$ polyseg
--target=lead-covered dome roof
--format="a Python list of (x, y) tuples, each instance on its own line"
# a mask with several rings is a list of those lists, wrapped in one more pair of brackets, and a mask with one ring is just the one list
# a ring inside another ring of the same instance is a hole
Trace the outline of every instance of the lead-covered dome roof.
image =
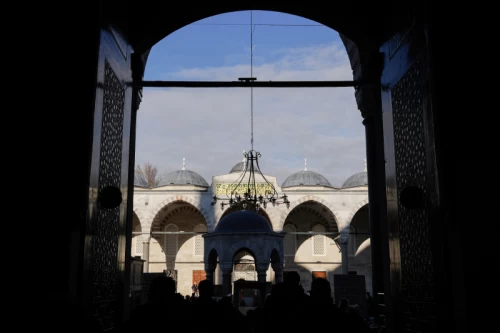
[(314, 171), (304, 170), (305, 171), (300, 171), (293, 174), (287, 177), (281, 186), (282, 188), (296, 186), (326, 186), (331, 187), (330, 182), (322, 175)]
[[(231, 170), (230, 173), (243, 172), (246, 162), (243, 162), (243, 161), (234, 165)], [(256, 172), (260, 171), (259, 170), (257, 166), (254, 166)]]
[(203, 177), (197, 173), (193, 171), (182, 169), (184, 170), (178, 170), (167, 174), (164, 179), (162, 179), (158, 186), (177, 185), (194, 185), (208, 187), (209, 185)]
[(269, 222), (262, 216), (252, 211), (243, 210), (230, 213), (226, 216), (221, 219), (215, 228), (214, 233), (236, 233), (240, 232), (244, 233), (253, 232), (272, 232)]
[(368, 178), (367, 173), (368, 172), (364, 171), (355, 174), (351, 176), (343, 183), (342, 188), (346, 188), (362, 186), (367, 186), (368, 184)]

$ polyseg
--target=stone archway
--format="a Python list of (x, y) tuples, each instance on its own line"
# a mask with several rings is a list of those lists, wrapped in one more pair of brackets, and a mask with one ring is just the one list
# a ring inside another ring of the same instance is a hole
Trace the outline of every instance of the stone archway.
[(144, 227), (144, 223), (147, 223), (144, 221), (148, 221), (148, 215), (141, 210), (142, 209), (137, 209), (135, 206), (133, 209), (133, 213), (136, 215), (142, 229)]
[(352, 219), (359, 209), (360, 209), (369, 203), (368, 197), (362, 201), (356, 204), (351, 211), (348, 217), (345, 221), (346, 221), (346, 226), (350, 223)]
[[(327, 15), (298, 6), (288, 4), (272, 5), (261, 3), (257, 7), (243, 3), (219, 5), (215, 8), (204, 8), (196, 9), (190, 8), (186, 11), (182, 11), (182, 16), (187, 18), (181, 22), (168, 18), (166, 13), (172, 13), (171, 10), (162, 11), (152, 10), (157, 17), (148, 19), (147, 33), (143, 31), (142, 35), (135, 38), (133, 34), (131, 40), (137, 55), (134, 67), (137, 78), (144, 75), (145, 68), (151, 48), (164, 38), (176, 31), (199, 20), (212, 16), (238, 11), (256, 10), (282, 12), (287, 14), (300, 16), (317, 22), (326, 26), (339, 33), (340, 38), (345, 47), (350, 62), (354, 80), (360, 80), (372, 74), (373, 63), (378, 67), (378, 58), (373, 60), (374, 55), (377, 56), (380, 43), (384, 41), (384, 37), (377, 40), (375, 36), (367, 37), (367, 33), (348, 20), (345, 15), (331, 13)], [(375, 28), (379, 22), (379, 17), (375, 17), (372, 13), (379, 13), (380, 3), (373, 3), (374, 11), (368, 10), (363, 18), (363, 23), (368, 25), (371, 20)], [(346, 11), (359, 13), (362, 8), (366, 8), (367, 4), (360, 6), (343, 5), (339, 2), (337, 6), (347, 6)], [(361, 109), (361, 100), (357, 100), (359, 109)], [(141, 97), (137, 101), (140, 103)], [(338, 13), (343, 12), (339, 9)], [(363, 102), (371, 102), (367, 100)]]
[(150, 221), (149, 227), (151, 227), (156, 221), (158, 219), (159, 213), (162, 209), (170, 204), (175, 202), (186, 203), (191, 205), (197, 209), (203, 216), (206, 222), (207, 226), (210, 231), (214, 226), (214, 222), (212, 217), (212, 213), (203, 208), (203, 207), (192, 198), (185, 196), (169, 196), (163, 200), (153, 208), (150, 215), (148, 221)]
[[(123, 72), (130, 77), (124, 77), (122, 82), (130, 82), (132, 74), (136, 78), (141, 78), (141, 70), (135, 70), (144, 64), (147, 57), (147, 52), (157, 41), (179, 28), (196, 20), (225, 11), (245, 9), (246, 4), (232, 3), (206, 8), (193, 8), (192, 4), (180, 4), (177, 10), (169, 10), (167, 3), (159, 4), (148, 2), (133, 1), (127, 6), (115, 0), (103, 2), (98, 6), (87, 4), (82, 8), (89, 9), (89, 17), (83, 21), (74, 16), (74, 20), (56, 20), (57, 23), (61, 22), (67, 30), (86, 31), (85, 38), (76, 38), (60, 46), (65, 50), (88, 50), (84, 52), (74, 52), (69, 66), (61, 66), (56, 63), (61, 61), (60, 57), (52, 57), (51, 66), (44, 66), (63, 73), (69, 68), (76, 69), (88, 88), (75, 90), (70, 86), (63, 87), (63, 95), (74, 96), (76, 100), (81, 100), (75, 106), (79, 112), (75, 112), (75, 124), (67, 134), (78, 141), (81, 148), (69, 153), (72, 158), (76, 156), (81, 158), (82, 163), (78, 163), (78, 172), (72, 171), (71, 174), (76, 176), (78, 184), (74, 187), (76, 192), (83, 193), (84, 207), (89, 200), (92, 206), (96, 201), (88, 198), (89, 184), (89, 171), (90, 169), (90, 187), (96, 186), (98, 173), (91, 170), (91, 164), (98, 166), (100, 158), (104, 166), (112, 166), (114, 170), (122, 170), (122, 175), (127, 175), (127, 170), (133, 163), (134, 154), (132, 145), (130, 155), (127, 144), (123, 146), (123, 153), (119, 156), (130, 156), (132, 163), (121, 163), (113, 159), (113, 154), (94, 155), (86, 154), (82, 158), (81, 151), (91, 151), (93, 146), (100, 148), (100, 140), (96, 137), (94, 141), (92, 136), (96, 133), (88, 130), (101, 119), (94, 116), (94, 111), (103, 109), (98, 106), (94, 108), (89, 107), (100, 100), (95, 97), (96, 85), (96, 70), (100, 65), (99, 36), (102, 30), (107, 28), (106, 24), (111, 22), (117, 25), (124, 35), (123, 39), (117, 41), (121, 56), (127, 59), (133, 58), (132, 65), (133, 73)], [(275, 4), (270, 2), (258, 8), (269, 10), (277, 10), (310, 18), (322, 23), (337, 22), (334, 26), (327, 24), (333, 28), (355, 40), (361, 46), (364, 39), (367, 47), (371, 43), (373, 52), (377, 52), (381, 41), (389, 40), (392, 35), (405, 25), (401, 22), (403, 16), (409, 12), (402, 12), (399, 5), (393, 8), (390, 3), (382, 6), (379, 1), (363, 2), (339, 2), (335, 11), (329, 11), (325, 6), (306, 6), (302, 4), (285, 3)], [(84, 263), (99, 268), (97, 260), (103, 258), (107, 259), (116, 257), (123, 258), (124, 252), (123, 247), (110, 246), (106, 247), (97, 247), (101, 251), (94, 256), (87, 256)], [(94, 226), (109, 225), (104, 223), (97, 223), (94, 218), (87, 224), (83, 221), (85, 225), (84, 235), (95, 235)], [(395, 45), (401, 50), (410, 49), (415, 51), (414, 47), (402, 47), (404, 34), (397, 34), (391, 41), (391, 46)], [(91, 288), (76, 286), (71, 282), (71, 288), (79, 291), (83, 289), (79, 294), (93, 296)], [(126, 100), (131, 100), (135, 108), (140, 98), (140, 93), (134, 91), (135, 97)], [(81, 261), (76, 257), (81, 254), (75, 251), (67, 262), (72, 263)], [(57, 114), (63, 116), (66, 112), (66, 106), (60, 106)], [(81, 301), (90, 309), (91, 296)], [(115, 183), (121, 184), (125, 192), (127, 186), (125, 178)], [(133, 141), (133, 130), (124, 132), (126, 141), (129, 134)], [(428, 19), (418, 11), (418, 18), (427, 23)], [(128, 110), (125, 114), (125, 123), (131, 123)], [(99, 76), (97, 90), (103, 90)], [(400, 91), (407, 92), (410, 88), (400, 87)], [(111, 238), (116, 236), (110, 229), (108, 234)], [(388, 170), (394, 170), (394, 162), (389, 161), (391, 168)], [(427, 8), (422, 10), (423, 14), (431, 13)], [(370, 176), (373, 181), (380, 175), (374, 173), (375, 177)], [(69, 155), (65, 154), (61, 160), (67, 160)], [(388, 142), (392, 143), (392, 137), (387, 135)], [(135, 50), (136, 54), (130, 55), (129, 50)], [(381, 206), (372, 200), (372, 204), (376, 207)], [(374, 91), (380, 93), (380, 87), (376, 87)], [(398, 70), (393, 71), (401, 74), (404, 69)], [(128, 64), (125, 68), (127, 71), (132, 67)], [(66, 223), (65, 217), (60, 217), (61, 221)], [(374, 193), (382, 198), (383, 193)], [(104, 286), (98, 285), (104, 289), (97, 289), (108, 291)], [(403, 166), (398, 160), (396, 166)], [(58, 284), (64, 287), (66, 281)], [(85, 29), (81, 30), (81, 24), (85, 25)], [(379, 165), (383, 170), (383, 160)], [(115, 60), (111, 54), (108, 59)], [(403, 58), (395, 55), (394, 59)], [(109, 244), (110, 239), (102, 244)], [(422, 46), (423, 52), (428, 50)], [(115, 296), (111, 291), (108, 295)], [(53, 37), (54, 42), (59, 37)], [(129, 274), (121, 275), (126, 278)], [(77, 278), (70, 281), (79, 281)], [(121, 224), (124, 219), (120, 217)], [(58, 275), (64, 277), (65, 273)], [(379, 154), (382, 160), (383, 154)], [(105, 148), (100, 150), (106, 152)], [(79, 207), (77, 212), (81, 213)], [(380, 78), (380, 74), (375, 77)], [(86, 65), (79, 66), (74, 64)]]
[(279, 230), (282, 230), (285, 222), (288, 216), (292, 210), (301, 204), (309, 201), (316, 202), (322, 205), (328, 209), (333, 216), (339, 230), (344, 226), (344, 221), (339, 218), (340, 214), (332, 206), (332, 205), (325, 200), (320, 198), (316, 196), (305, 196), (296, 200), (290, 204), (289, 210), (282, 212), (280, 218)]
[(244, 249), (252, 253), (254, 257), (256, 266), (261, 264), (261, 263), (266, 261), (266, 253), (262, 251), (260, 247), (253, 243), (245, 239), (240, 240), (231, 244), (230, 248), (225, 250), (222, 257), (224, 262), (233, 262), (234, 255)]

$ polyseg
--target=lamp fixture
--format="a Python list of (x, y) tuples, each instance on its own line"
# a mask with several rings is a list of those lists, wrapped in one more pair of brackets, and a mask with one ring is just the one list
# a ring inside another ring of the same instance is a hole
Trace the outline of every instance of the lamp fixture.
[(221, 198), (214, 195), (211, 205), (215, 205), (219, 200), (222, 211), (225, 206), (234, 207), (239, 207), (243, 210), (249, 209), (257, 211), (262, 207), (266, 208), (268, 204), (275, 206), (281, 204), (285, 204), (289, 209), (290, 203), (286, 194), (280, 195), (273, 184), (263, 175), (259, 166), (259, 160), (261, 153), (253, 150), (253, 87), (252, 83), (257, 80), (253, 76), (253, 28), (252, 11), (250, 11), (250, 63), (251, 77), (247, 78), (239, 78), (240, 81), (249, 82), (250, 86), (251, 135), (251, 150), (247, 152), (243, 151), (243, 170), (241, 174), (235, 182), (226, 187), (226, 197)]
[(260, 207), (267, 208), (268, 203), (273, 206), (284, 204), (289, 208), (290, 203), (286, 194), (280, 195), (273, 184), (263, 175), (259, 166), (259, 159), (262, 153), (252, 150), (243, 153), (244, 158), (243, 165), (243, 170), (241, 174), (235, 182), (226, 187), (226, 197), (221, 198), (214, 194), (212, 205), (215, 205), (219, 200), (222, 211), (226, 206), (233, 207), (241, 207), (242, 210), (253, 210), (258, 211)]

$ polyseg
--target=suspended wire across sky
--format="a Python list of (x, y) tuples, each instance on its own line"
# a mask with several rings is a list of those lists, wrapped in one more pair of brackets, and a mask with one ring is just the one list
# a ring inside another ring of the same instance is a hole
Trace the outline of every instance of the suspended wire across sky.
[(283, 24), (261, 23), (256, 23), (252, 24), (248, 23), (194, 23), (190, 25), (196, 25), (217, 26), (251, 26), (249, 25), (258, 26), (281, 26), (300, 27), (325, 27), (324, 25), (320, 24)]

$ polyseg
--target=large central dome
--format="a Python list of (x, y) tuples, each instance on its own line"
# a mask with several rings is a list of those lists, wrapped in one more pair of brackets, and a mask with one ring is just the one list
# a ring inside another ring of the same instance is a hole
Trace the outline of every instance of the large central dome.
[(241, 210), (229, 214), (221, 219), (218, 224), (214, 232), (216, 233), (255, 232), (272, 232), (269, 222), (262, 216), (252, 211), (245, 210)]
[[(246, 162), (243, 162), (243, 161), (234, 165), (230, 172), (230, 173), (243, 172), (245, 167)], [(259, 170), (257, 166), (255, 166), (255, 171), (258, 172)]]

